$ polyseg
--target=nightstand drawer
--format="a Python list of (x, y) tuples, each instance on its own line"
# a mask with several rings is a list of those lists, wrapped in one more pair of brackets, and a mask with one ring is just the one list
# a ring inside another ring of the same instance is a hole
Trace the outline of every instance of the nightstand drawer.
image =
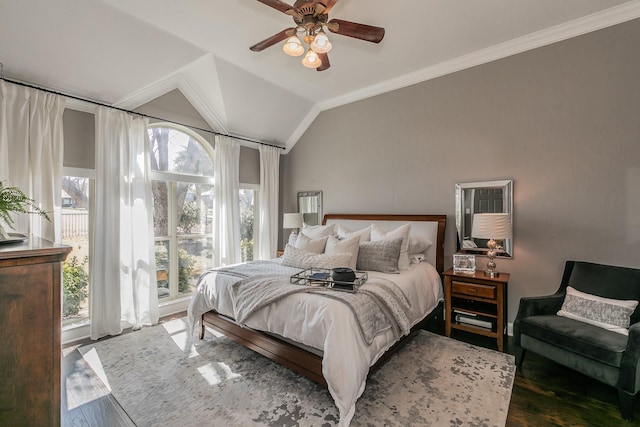
[(483, 298), (494, 299), (496, 298), (496, 286), (460, 282), (453, 280), (452, 283), (452, 291), (453, 293), (479, 297)]

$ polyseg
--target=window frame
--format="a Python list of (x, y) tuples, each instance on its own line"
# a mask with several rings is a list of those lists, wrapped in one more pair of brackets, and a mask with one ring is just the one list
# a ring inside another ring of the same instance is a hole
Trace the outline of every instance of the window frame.
[[(154, 235), (154, 245), (159, 242), (168, 242), (169, 252), (169, 296), (161, 298), (159, 296), (159, 304), (168, 304), (186, 298), (191, 298), (192, 293), (179, 293), (179, 259), (178, 255), (179, 247), (179, 238), (191, 235), (177, 235), (177, 210), (176, 201), (177, 187), (180, 183), (189, 184), (200, 184), (214, 186), (214, 176), (206, 176), (166, 171), (158, 171), (150, 170), (150, 181), (158, 181), (167, 183), (167, 197), (169, 210), (167, 230), (169, 235), (158, 237)], [(184, 126), (166, 122), (156, 122), (148, 124), (148, 129), (157, 128), (165, 128), (184, 133), (194, 139), (207, 154), (213, 166), (215, 153), (211, 144), (200, 134)], [(192, 236), (202, 236), (213, 239), (215, 231), (214, 229), (210, 234), (198, 233)], [(213, 259), (213, 251), (210, 259)]]
[[(254, 257), (254, 261), (255, 259), (256, 250), (259, 246), (259, 235), (260, 237), (259, 228), (259, 220), (258, 222), (259, 214), (259, 202), (260, 184), (239, 183), (239, 190), (249, 190), (254, 192), (254, 223), (253, 227)], [(241, 220), (241, 216), (239, 219)]]
[[(94, 261), (92, 251), (94, 231), (95, 205), (95, 193), (96, 175), (94, 169), (62, 166), (62, 177), (69, 176), (85, 178), (89, 179), (89, 215), (88, 220), (89, 232), (88, 239), (89, 245), (88, 252), (89, 274), (88, 278), (89, 282), (88, 286), (89, 290), (88, 299), (91, 300), (91, 269)], [(73, 321), (69, 320), (65, 321), (61, 321), (62, 341), (64, 343), (88, 336), (89, 326), (91, 322), (91, 314), (89, 309), (89, 317), (82, 320)], [(63, 290), (61, 288), (61, 300)], [(62, 300), (60, 309), (62, 311)]]

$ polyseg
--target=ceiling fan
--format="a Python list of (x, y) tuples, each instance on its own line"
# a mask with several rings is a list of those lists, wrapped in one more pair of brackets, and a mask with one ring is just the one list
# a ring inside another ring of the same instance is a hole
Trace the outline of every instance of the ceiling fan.
[(306, 52), (297, 34), (304, 34), (303, 40), (309, 47), (306, 54), (302, 60), (303, 65), (309, 68), (314, 68), (318, 71), (324, 71), (330, 67), (328, 53), (333, 47), (324, 31), (324, 27), (333, 33), (375, 43), (379, 43), (383, 39), (385, 32), (384, 28), (337, 19), (329, 20), (328, 14), (338, 0), (296, 0), (294, 4), (290, 5), (279, 0), (257, 0), (260, 2), (293, 17), (296, 26), (288, 28), (250, 47), (252, 51), (259, 52), (281, 41), (286, 40), (283, 49), (289, 56), (301, 56)]

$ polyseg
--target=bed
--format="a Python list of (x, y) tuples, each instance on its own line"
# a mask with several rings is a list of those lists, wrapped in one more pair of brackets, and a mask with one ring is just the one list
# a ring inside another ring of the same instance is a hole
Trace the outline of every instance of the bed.
[[(314, 231), (323, 233), (330, 229), (332, 237), (341, 232), (344, 241), (369, 229), (369, 245), (360, 244), (360, 255), (381, 243), (409, 238), (412, 244), (416, 241), (421, 252), (408, 254), (413, 262), (396, 274), (374, 270), (367, 271), (369, 279), (361, 291), (390, 281), (410, 305), (398, 332), (398, 327), (382, 327), (366, 334), (355, 312), (360, 305), (318, 295), (314, 292), (300, 291), (289, 294), (267, 305), (258, 304), (248, 317), (238, 306), (238, 287), (249, 280), (257, 282), (284, 280), (302, 269), (305, 265), (293, 265), (289, 256), (295, 249), (287, 246), (284, 256), (277, 260), (252, 262), (208, 271), (202, 275), (189, 307), (189, 318), (194, 329), (203, 337), (205, 327), (209, 327), (314, 381), (327, 386), (340, 413), (340, 425), (348, 425), (354, 414), (356, 401), (364, 390), (367, 376), (379, 366), (432, 317), (441, 315), (443, 295), (441, 276), (443, 271), (444, 243), (446, 215), (376, 215), (328, 214)], [(410, 231), (403, 239), (393, 233), (402, 229)], [(348, 296), (363, 298), (360, 291)], [(308, 288), (303, 286), (289, 285), (289, 287)], [(373, 227), (378, 232), (374, 237)]]

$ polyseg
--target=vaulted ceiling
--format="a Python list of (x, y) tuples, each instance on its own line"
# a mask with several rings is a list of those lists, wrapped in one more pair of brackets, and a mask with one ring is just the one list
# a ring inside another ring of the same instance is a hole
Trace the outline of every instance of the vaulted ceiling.
[(321, 72), (303, 67), (299, 59), (285, 56), (279, 43), (257, 54), (248, 47), (294, 24), (292, 18), (255, 0), (0, 0), (0, 60), (7, 78), (31, 83), (73, 95), (131, 109), (178, 88), (214, 130), (292, 148), (321, 111), (626, 21), (640, 17), (640, 0), (340, 0), (330, 12), (330, 17), (384, 27), (387, 35), (379, 45), (339, 35), (328, 33), (334, 47), (330, 54), (331, 68)]

